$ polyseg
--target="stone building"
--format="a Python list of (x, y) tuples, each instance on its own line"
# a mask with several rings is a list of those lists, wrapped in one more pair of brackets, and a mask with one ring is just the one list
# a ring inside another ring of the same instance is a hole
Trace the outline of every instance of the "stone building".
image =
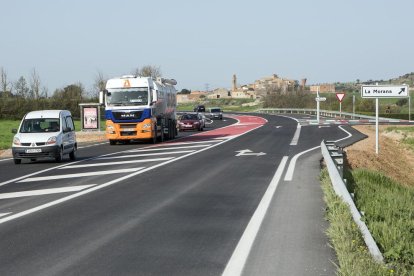
[(335, 85), (333, 84), (319, 84), (317, 85), (311, 85), (310, 88), (311, 93), (315, 93), (316, 94), (319, 88), (319, 92), (322, 93), (335, 93)]

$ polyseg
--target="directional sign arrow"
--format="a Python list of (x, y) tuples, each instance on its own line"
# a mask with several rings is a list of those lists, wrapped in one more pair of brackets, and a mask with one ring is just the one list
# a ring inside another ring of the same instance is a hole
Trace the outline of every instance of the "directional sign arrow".
[(235, 156), (260, 156), (265, 155), (267, 154), (262, 152), (258, 153), (255, 153), (248, 149), (244, 149), (246, 150), (235, 151), (239, 153)]
[(401, 90), (398, 94), (404, 93), (405, 92), (405, 88), (401, 88)]

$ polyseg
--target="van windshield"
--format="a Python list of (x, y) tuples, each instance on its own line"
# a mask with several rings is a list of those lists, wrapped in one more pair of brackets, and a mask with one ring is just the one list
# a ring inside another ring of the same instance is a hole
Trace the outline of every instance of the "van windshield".
[(221, 109), (219, 108), (212, 108), (211, 111), (213, 113), (217, 113), (221, 112)]
[(22, 124), (20, 129), (20, 133), (34, 133), (53, 132), (58, 132), (60, 129), (60, 125), (59, 118), (36, 118), (34, 119), (25, 119)]
[(149, 92), (147, 87), (143, 87), (141, 88), (126, 88), (108, 89), (107, 99), (107, 103), (110, 107), (112, 105), (115, 106), (125, 106), (148, 105), (148, 96)]

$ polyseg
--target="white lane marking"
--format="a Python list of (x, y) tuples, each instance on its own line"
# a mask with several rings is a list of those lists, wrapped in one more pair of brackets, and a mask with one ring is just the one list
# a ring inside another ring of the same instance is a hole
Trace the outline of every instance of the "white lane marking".
[(109, 143), (107, 142), (103, 142), (101, 143), (94, 144), (90, 145), (87, 145), (79, 147), (77, 148), (80, 149), (91, 147), (96, 146), (107, 144)]
[(97, 158), (97, 160), (110, 159), (120, 159), (125, 158), (142, 157), (153, 156), (166, 155), (177, 154), (194, 152), (196, 150), (189, 150), (185, 151), (178, 151), (166, 152), (162, 152), (143, 154), (139, 154), (127, 155), (117, 156), (105, 157)]
[[(319, 146), (312, 148), (297, 154), (292, 158), (289, 164), (288, 169), (285, 176), (284, 181), (292, 181), (293, 179), (294, 170), (295, 168), (297, 159), (302, 155), (316, 149), (321, 147)], [(339, 139), (333, 142), (338, 142), (342, 140), (344, 140), (351, 137), (352, 135), (351, 133), (347, 131), (341, 126), (338, 127), (343, 131), (348, 134), (346, 137)]]
[(9, 215), (10, 213), (11, 215), (10, 211), (9, 213), (0, 213), (0, 217)]
[(116, 170), (100, 171), (83, 173), (71, 174), (58, 175), (41, 177), (36, 177), (28, 178), (18, 181), (18, 183), (28, 182), (43, 181), (52, 180), (63, 179), (72, 178), (83, 177), (101, 175), (106, 175), (120, 173), (126, 173), (135, 172), (144, 168), (142, 166), (141, 168), (137, 168), (123, 169)]
[(91, 184), (93, 185), (84, 185), (68, 187), (56, 188), (27, 191), (18, 192), (6, 193), (0, 194), (0, 199), (6, 199), (24, 197), (43, 195), (54, 194), (61, 193), (76, 192), (86, 189), (90, 187), (95, 186), (95, 184)]
[(13, 158), (9, 158), (5, 159), (0, 159), (0, 162), (6, 161), (13, 160)]
[[(208, 147), (212, 145), (213, 144), (207, 144), (205, 145), (196, 145), (192, 146), (174, 147), (170, 147), (162, 148), (156, 147), (158, 148), (139, 149), (126, 151), (127, 152), (147, 152), (156, 151), (169, 150), (180, 149), (197, 148)], [(107, 156), (106, 154), (105, 156)]]
[(198, 151), (193, 152), (171, 160), (152, 166), (119, 178), (115, 179), (111, 181), (79, 192), (57, 200), (29, 209), (22, 212), (11, 215), (0, 220), (0, 224), (31, 214), (36, 212), (59, 204), (81, 196), (121, 182), (127, 179), (146, 172), (168, 164), (174, 162), (178, 161), (192, 155), (194, 155), (218, 146), (222, 144), (230, 141), (236, 138), (251, 132), (263, 126), (259, 126), (246, 132), (210, 146), (211, 147), (204, 148)]
[(260, 202), (255, 212), (249, 222), (231, 257), (222, 275), (225, 276), (234, 276), (241, 275), (254, 242), (259, 231), (262, 223), (275, 193), (279, 182), (281, 178), (289, 156), (284, 156), (281, 161), (276, 171), (274, 176)]
[(314, 150), (321, 147), (319, 146), (312, 148), (297, 154), (292, 158), (289, 164), (288, 169), (285, 176), (284, 181), (292, 181), (297, 159), (304, 154), (313, 150)]
[[(154, 148), (159, 148), (165, 146), (165, 147), (177, 145), (196, 144), (214, 143), (216, 143), (219, 141), (215, 140), (203, 140), (201, 141), (197, 141), (179, 142), (170, 142), (158, 145), (159, 146), (154, 146)], [(189, 137), (200, 137), (196, 135), (192, 136)], [(225, 140), (224, 138), (220, 137), (221, 140)]]
[(275, 115), (277, 116), (286, 118), (294, 120), (298, 123), (299, 123), (299, 120), (296, 118), (288, 116), (282, 115)]
[(72, 169), (76, 168), (93, 167), (106, 166), (119, 165), (126, 164), (143, 163), (159, 161), (165, 161), (175, 158), (173, 157), (166, 157), (166, 158), (146, 159), (133, 160), (123, 161), (110, 162), (100, 163), (74, 165), (70, 165), (65, 167), (59, 168), (62, 169)]
[(295, 132), (294, 136), (290, 144), (291, 146), (296, 145), (297, 145), (299, 140), (301, 129), (301, 125), (299, 124), (297, 124), (297, 128)]

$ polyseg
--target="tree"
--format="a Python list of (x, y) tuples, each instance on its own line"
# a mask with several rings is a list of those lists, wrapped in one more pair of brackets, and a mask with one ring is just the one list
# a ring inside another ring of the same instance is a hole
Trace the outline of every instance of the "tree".
[(95, 79), (93, 87), (94, 93), (94, 95), (89, 95), (92, 97), (98, 97), (100, 91), (103, 91), (105, 88), (107, 79), (103, 74), (101, 71), (98, 71), (96, 76)]
[(8, 81), (8, 77), (6, 72), (4, 68), (2, 66), (0, 69), (0, 88), (4, 95), (6, 95), (6, 92), (11, 92), (11, 87), (10, 89), (8, 88), (11, 83)]
[(37, 100), (40, 96), (41, 84), (40, 78), (35, 68), (33, 68), (31, 73), (30, 86), (30, 91), (31, 97), (32, 97)]
[(191, 90), (186, 89), (182, 89), (181, 91), (176, 94), (191, 94)]
[(23, 98), (28, 98), (29, 96), (29, 90), (30, 90), (28, 86), (27, 85), (26, 79), (22, 76), (15, 82), (14, 87), (14, 89), (16, 93), (17, 96)]
[(145, 77), (150, 77), (155, 79), (162, 76), (161, 70), (159, 66), (150, 65), (146, 65), (141, 68), (136, 68), (134, 72), (133, 73), (138, 76)]

